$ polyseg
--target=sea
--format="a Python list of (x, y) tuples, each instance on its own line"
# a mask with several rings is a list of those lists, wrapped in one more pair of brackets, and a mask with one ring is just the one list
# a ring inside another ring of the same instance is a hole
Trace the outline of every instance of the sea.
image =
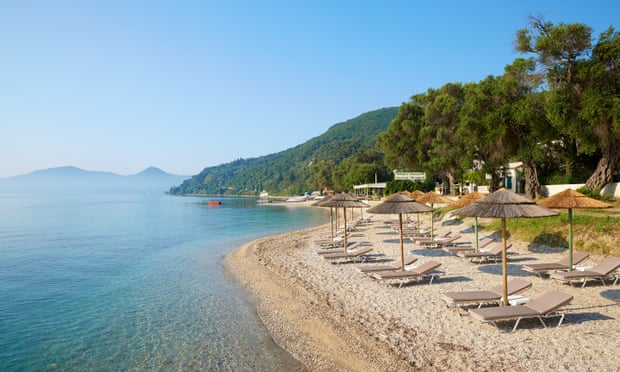
[(0, 193), (0, 371), (166, 371), (170, 370), (245, 371), (303, 371), (305, 366), (273, 342), (257, 315), (248, 296), (226, 269), (223, 257), (240, 246), (257, 238), (327, 223), (329, 216), (323, 208), (291, 206), (273, 203), (258, 203), (254, 198), (217, 198), (222, 205), (208, 206), (207, 198), (170, 196), (163, 193), (71, 193), (50, 194)]

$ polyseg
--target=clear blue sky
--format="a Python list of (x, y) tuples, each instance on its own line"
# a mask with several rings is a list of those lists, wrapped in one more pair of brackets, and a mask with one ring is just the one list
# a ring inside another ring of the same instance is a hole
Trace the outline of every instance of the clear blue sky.
[(0, 1), (0, 178), (28, 173), (34, 170), (66, 165), (130, 175), (153, 165), (175, 174), (194, 175), (205, 167), (282, 151), (323, 133), (331, 126), (369, 111), (406, 102), (413, 95), (450, 82), (477, 82), (489, 74), (498, 75), (519, 55), (514, 52), (513, 43), (516, 31), (527, 26), (527, 16), (543, 14), (550, 22), (581, 22), (593, 27), (596, 36), (619, 20), (620, 8), (617, 1), (430, 1), (235, 1), (79, 0), (37, 1)]

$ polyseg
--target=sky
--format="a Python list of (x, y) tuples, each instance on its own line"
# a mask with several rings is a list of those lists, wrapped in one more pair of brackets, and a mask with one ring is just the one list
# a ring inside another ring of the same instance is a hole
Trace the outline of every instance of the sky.
[(331, 126), (376, 109), (401, 105), (415, 95), (451, 82), (477, 82), (489, 75), (501, 75), (505, 66), (522, 56), (514, 51), (515, 32), (527, 27), (530, 14), (557, 23), (583, 23), (593, 28), (596, 37), (610, 26), (619, 27), (620, 2), (612, 0), (586, 2), (581, 0), (461, 1), (270, 0), (250, 1), (231, 0), (211, 1), (110, 0), (0, 1), (0, 179), (51, 167), (70, 166), (129, 175), (153, 165), (173, 174), (192, 175), (209, 166), (276, 153), (298, 145), (327, 131)]

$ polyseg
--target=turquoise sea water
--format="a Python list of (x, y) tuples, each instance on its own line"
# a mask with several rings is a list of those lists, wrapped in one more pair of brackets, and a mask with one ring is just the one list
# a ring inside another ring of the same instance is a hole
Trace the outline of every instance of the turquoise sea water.
[(326, 211), (321, 209), (257, 204), (254, 199), (226, 198), (221, 206), (211, 207), (203, 203), (205, 199), (139, 194), (30, 195), (0, 194), (0, 371), (77, 370), (214, 370), (249, 371), (302, 370), (302, 366), (272, 342), (240, 288), (229, 277), (223, 267), (223, 256), (247, 242), (258, 237), (326, 223)]

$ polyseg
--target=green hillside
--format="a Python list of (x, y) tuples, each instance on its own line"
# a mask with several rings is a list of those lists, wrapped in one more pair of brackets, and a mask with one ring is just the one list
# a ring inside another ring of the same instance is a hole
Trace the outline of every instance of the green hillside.
[(239, 159), (232, 162), (212, 167), (207, 167), (198, 174), (183, 182), (180, 186), (171, 188), (169, 192), (175, 195), (205, 194), (226, 195), (255, 195), (264, 189), (273, 195), (281, 195), (298, 194), (312, 190), (310, 184), (311, 172), (310, 168), (313, 164), (331, 162), (337, 167), (344, 159), (353, 157), (361, 150), (374, 150), (377, 134), (385, 132), (398, 112), (397, 106), (372, 111), (333, 126), (325, 133), (293, 148), (278, 153), (250, 159)]

